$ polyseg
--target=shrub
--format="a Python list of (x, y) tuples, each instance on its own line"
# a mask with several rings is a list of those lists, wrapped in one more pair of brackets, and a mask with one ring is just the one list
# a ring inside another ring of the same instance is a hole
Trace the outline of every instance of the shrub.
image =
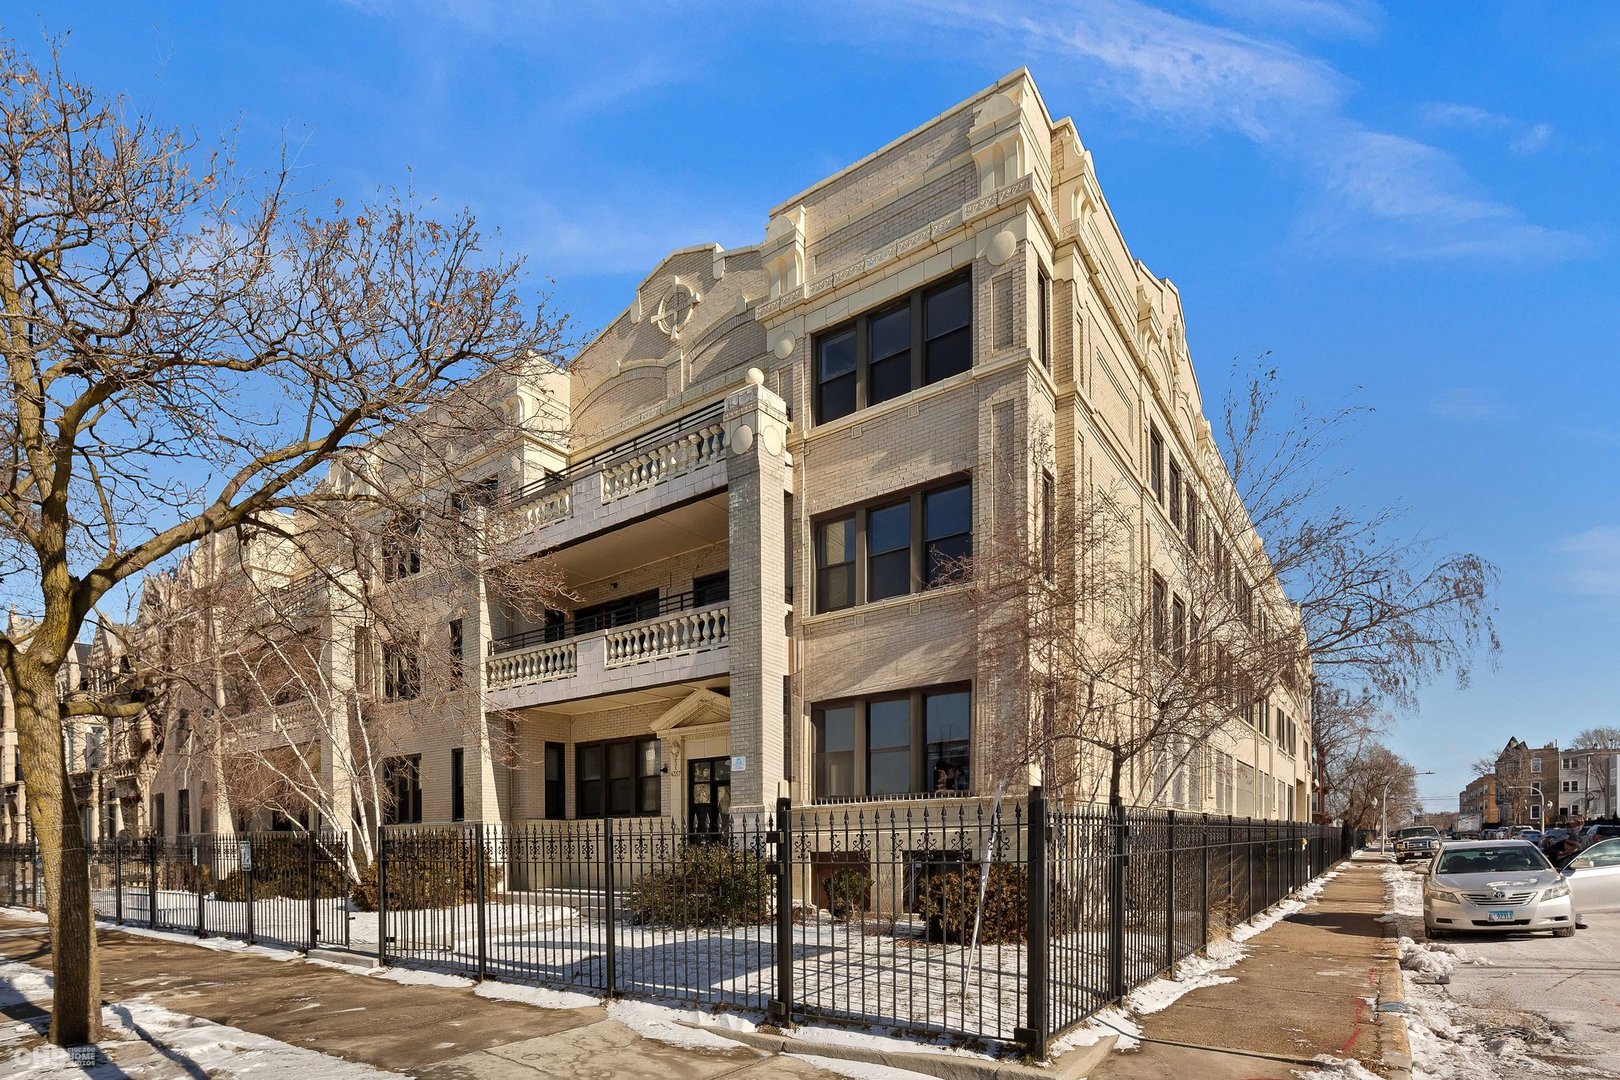
[[(307, 841), (302, 835), (289, 834), (272, 838), (257, 837), (252, 839), (252, 893), (254, 901), (272, 898), (309, 899), (310, 886)], [(314, 886), (316, 898), (336, 898), (348, 893), (347, 868), (317, 848)], [(213, 890), (216, 899), (229, 902), (245, 902), (248, 898), (248, 872), (237, 868), (221, 878)]]
[(867, 873), (854, 867), (845, 866), (836, 870), (823, 883), (830, 910), (835, 919), (846, 921), (854, 916), (857, 911), (864, 909), (868, 901), (870, 883)]
[(721, 844), (689, 844), (683, 848), (675, 862), (644, 874), (633, 886), (628, 905), (630, 916), (638, 924), (685, 928), (712, 928), (765, 922), (771, 918), (772, 883), (762, 859), (749, 852), (738, 851)]
[[(917, 882), (918, 914), (928, 920), (929, 941), (970, 944), (979, 907), (980, 864), (968, 863), (960, 869), (942, 870), (924, 874)], [(989, 945), (1022, 943), (1025, 939), (1027, 870), (1022, 864), (992, 863), (986, 882), (978, 942)], [(1049, 932), (1055, 936), (1077, 928), (1080, 904), (1061, 885), (1054, 885), (1048, 907)]]
[[(458, 844), (436, 847), (425, 853), (415, 851), (403, 857), (390, 857), (387, 861), (387, 905), (390, 910), (445, 908), (478, 901), (476, 848)], [(362, 911), (378, 911), (379, 889), (377, 862), (362, 867), (352, 898), (355, 908)], [(493, 863), (486, 865), (485, 880), (486, 899), (497, 892), (501, 881), (499, 868)]]

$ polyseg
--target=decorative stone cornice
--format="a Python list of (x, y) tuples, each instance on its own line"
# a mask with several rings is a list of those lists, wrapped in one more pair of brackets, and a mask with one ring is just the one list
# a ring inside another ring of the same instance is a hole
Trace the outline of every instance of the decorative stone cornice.
[(832, 272), (810, 281), (806, 286), (755, 307), (756, 320), (766, 321), (798, 307), (823, 294), (876, 271), (911, 254), (918, 249), (937, 242), (995, 211), (1026, 200), (1034, 205), (1050, 226), (1056, 221), (1048, 195), (1035, 184), (1034, 174), (1027, 174), (996, 191), (972, 200), (961, 208)]

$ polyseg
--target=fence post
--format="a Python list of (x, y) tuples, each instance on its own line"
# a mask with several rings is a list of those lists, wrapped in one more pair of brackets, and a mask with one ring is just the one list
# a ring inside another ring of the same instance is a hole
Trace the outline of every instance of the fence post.
[(483, 823), (475, 824), (475, 850), (477, 861), (475, 869), (476, 921), (477, 945), (477, 979), (481, 982), (487, 980), (487, 919), (485, 905), (487, 901), (486, 892), (486, 856)]
[(306, 831), (306, 866), (307, 884), (308, 942), (307, 951), (315, 948), (318, 936), (318, 911), (316, 897), (316, 883), (315, 856), (316, 838), (314, 828)]
[(1209, 815), (1204, 813), (1201, 819), (1200, 838), (1201, 888), (1201, 948), (1207, 948), (1209, 941), (1209, 920), (1211, 903), (1210, 892), (1210, 843), (1211, 835)]
[(1244, 848), (1246, 871), (1245, 920), (1252, 918), (1257, 912), (1254, 891), (1255, 866), (1254, 843), (1254, 820), (1250, 815), (1245, 821)]
[(1034, 785), (1030, 791), (1026, 829), (1026, 968), (1028, 983), (1026, 1027), (1015, 1034), (1032, 1060), (1041, 1061), (1047, 1059), (1048, 1011), (1050, 928), (1050, 895), (1047, 838), (1048, 821), (1042, 785)]
[(1128, 844), (1126, 813), (1122, 800), (1117, 797), (1110, 804), (1110, 816), (1112, 820), (1112, 853), (1109, 862), (1108, 885), (1109, 908), (1108, 959), (1109, 981), (1109, 1001), (1123, 1000), (1127, 990), (1125, 975), (1125, 913), (1126, 863)]
[(197, 917), (196, 936), (200, 938), (205, 937), (205, 904), (203, 884), (202, 842), (200, 837), (193, 835), (191, 839), (191, 859), (194, 872), (194, 879), (196, 894), (196, 911)]
[(1166, 813), (1166, 860), (1167, 872), (1165, 893), (1166, 903), (1166, 949), (1167, 961), (1165, 966), (1171, 978), (1174, 978), (1177, 958), (1176, 927), (1176, 870), (1176, 848), (1177, 834), (1175, 809), (1168, 809)]
[[(256, 931), (254, 915), (255, 909), (255, 894), (254, 885), (256, 872), (251, 836), (247, 841), (237, 840), (238, 866), (245, 882), (246, 908), (246, 939), (248, 944), (254, 944), (256, 939)], [(248, 856), (246, 868), (241, 865), (241, 856), (245, 846)]]
[(387, 902), (388, 894), (387, 871), (388, 831), (384, 828), (378, 829), (376, 861), (377, 895), (376, 905), (378, 918), (377, 943), (377, 952), (379, 967), (388, 967), (386, 948), (388, 938), (387, 929)]
[(147, 840), (148, 854), (149, 886), (148, 890), (149, 912), (149, 928), (155, 929), (157, 925), (158, 899), (158, 885), (157, 874), (159, 837), (152, 835)]
[(115, 891), (115, 922), (118, 926), (123, 924), (122, 870), (121, 861), (122, 837), (114, 837)]
[(617, 959), (615, 881), (611, 816), (602, 817), (604, 904), (606, 926), (605, 981), (604, 994), (610, 998), (617, 996)]
[(775, 847), (773, 868), (775, 872), (775, 926), (776, 942), (775, 971), (776, 993), (770, 1002), (769, 1011), (771, 1019), (779, 1025), (786, 1026), (792, 1023), (793, 983), (793, 879), (791, 820), (791, 800), (784, 796), (776, 800), (774, 830), (766, 837)]

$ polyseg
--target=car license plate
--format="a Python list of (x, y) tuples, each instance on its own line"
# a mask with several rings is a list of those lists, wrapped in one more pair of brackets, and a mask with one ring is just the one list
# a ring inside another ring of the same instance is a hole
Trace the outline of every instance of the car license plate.
[(1508, 910), (1492, 910), (1488, 912), (1488, 920), (1492, 922), (1509, 922), (1513, 920), (1515, 912)]

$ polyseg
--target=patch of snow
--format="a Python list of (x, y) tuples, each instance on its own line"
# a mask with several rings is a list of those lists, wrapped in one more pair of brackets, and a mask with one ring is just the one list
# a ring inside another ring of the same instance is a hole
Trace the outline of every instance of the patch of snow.
[(1050, 1048), (1051, 1056), (1056, 1057), (1074, 1048), (1094, 1045), (1102, 1039), (1114, 1035), (1118, 1040), (1114, 1048), (1118, 1051), (1131, 1051), (1140, 1047), (1141, 1027), (1128, 1013), (1116, 1007), (1108, 1007), (1095, 1012), (1085, 1024), (1054, 1042)]
[[(368, 969), (363, 972), (371, 977), (384, 979), (405, 985), (413, 985), (458, 988), (470, 988), (477, 985), (473, 979), (439, 972), (412, 968), (392, 967)], [(333, 964), (329, 966), (341, 967), (352, 971), (356, 969), (345, 965)]]
[(711, 1017), (694, 1009), (681, 1009), (636, 1001), (616, 1000), (608, 1004), (608, 1016), (629, 1028), (640, 1036), (684, 1048), (731, 1050), (737, 1049), (740, 1044), (712, 1032), (688, 1026), (694, 1024), (707, 1024)]
[(1329, 1055), (1319, 1055), (1314, 1060), (1322, 1064), (1324, 1068), (1305, 1072), (1295, 1072), (1303, 1080), (1383, 1080), (1380, 1076), (1366, 1068), (1362, 1063), (1354, 1059), (1345, 1059), (1335, 1058)]
[(916, 1038), (902, 1038), (884, 1034), (873, 1028), (839, 1028), (817, 1025), (805, 1025), (794, 1028), (794, 1037), (806, 1042), (821, 1044), (863, 1048), (891, 1052), (920, 1052), (986, 1059), (992, 1055), (960, 1047), (923, 1042)]
[(555, 990), (531, 985), (495, 982), (487, 982), (477, 985), (475, 992), (478, 996), (491, 999), (517, 1002), (543, 1008), (567, 1010), (590, 1007), (601, 1003), (601, 999), (581, 993)]

